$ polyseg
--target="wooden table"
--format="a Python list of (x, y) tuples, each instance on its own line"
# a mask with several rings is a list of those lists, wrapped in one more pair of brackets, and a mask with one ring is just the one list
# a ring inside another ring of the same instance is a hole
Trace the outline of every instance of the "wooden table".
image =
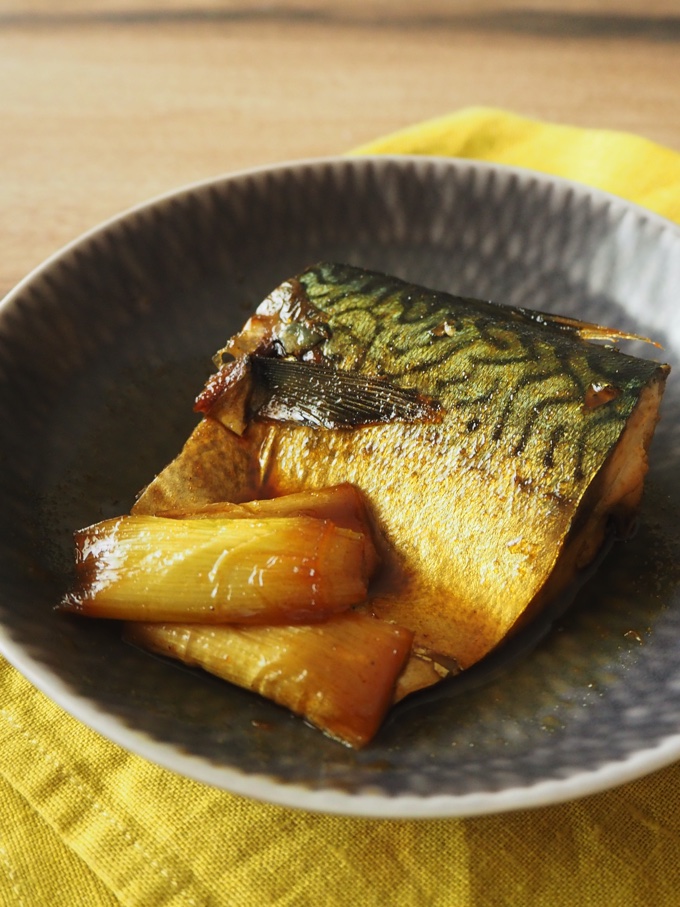
[(680, 150), (680, 17), (675, 0), (529, 0), (518, 9), (510, 0), (344, 0), (276, 0), (266, 3), (193, 0), (0, 0), (0, 295), (58, 247), (117, 211), (187, 182), (249, 166), (295, 158), (338, 153), (409, 124), (474, 104), (501, 106), (529, 116), (577, 124), (634, 131)]

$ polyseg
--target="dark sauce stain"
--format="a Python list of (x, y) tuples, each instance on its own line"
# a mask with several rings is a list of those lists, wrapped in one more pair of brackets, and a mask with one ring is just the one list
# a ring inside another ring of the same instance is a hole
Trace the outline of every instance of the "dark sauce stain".
[(606, 404), (618, 398), (622, 394), (622, 390), (614, 385), (594, 382), (586, 389), (584, 401), (584, 409), (589, 410), (594, 409)]
[(269, 732), (275, 730), (275, 726), (270, 722), (257, 719), (251, 719), (251, 725), (258, 730)]
[(460, 328), (460, 326), (452, 319), (446, 319), (430, 330), (432, 336), (437, 338), (446, 336), (451, 337), (455, 335)]

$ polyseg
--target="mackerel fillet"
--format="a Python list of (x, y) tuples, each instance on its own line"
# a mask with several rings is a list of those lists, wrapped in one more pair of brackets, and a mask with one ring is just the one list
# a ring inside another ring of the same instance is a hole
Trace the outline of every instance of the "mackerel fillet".
[(640, 506), (648, 451), (669, 366), (626, 355), (597, 341), (629, 336), (574, 320), (436, 292), (391, 277), (340, 264), (321, 263), (279, 286), (217, 357), (220, 367), (196, 402), (204, 416), (179, 455), (141, 494), (134, 512), (149, 513), (223, 500), (244, 501), (349, 482), (363, 491), (374, 517), (385, 566), (363, 610), (415, 632), (413, 651), (395, 698), (478, 661), (565, 589), (600, 550), (612, 523), (624, 532)]

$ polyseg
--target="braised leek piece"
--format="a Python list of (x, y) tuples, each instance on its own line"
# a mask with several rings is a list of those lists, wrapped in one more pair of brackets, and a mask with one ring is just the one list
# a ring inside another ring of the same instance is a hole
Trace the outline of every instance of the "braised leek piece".
[(124, 634), (128, 641), (159, 654), (176, 658), (188, 665), (198, 666), (230, 682), (263, 695), (298, 714), (333, 738), (353, 747), (361, 747), (375, 735), (390, 705), (397, 677), (411, 650), (412, 632), (368, 616), (351, 611), (312, 625), (266, 627), (212, 626), (185, 624), (129, 623)]
[(321, 620), (365, 599), (374, 549), (363, 534), (336, 526), (330, 521), (305, 516), (275, 517), (264, 519), (173, 519), (151, 516), (128, 516), (105, 521), (75, 533), (77, 581), (60, 608), (87, 616), (131, 620), (261, 623)]
[(370, 576), (379, 563), (379, 556), (373, 542), (373, 533), (366, 505), (358, 489), (346, 482), (331, 487), (238, 504), (227, 502), (219, 502), (165, 511), (157, 515), (175, 518), (212, 519), (218, 518), (241, 519), (268, 519), (272, 517), (283, 517), (306, 516), (330, 520), (335, 526), (361, 533), (365, 538), (366, 568)]

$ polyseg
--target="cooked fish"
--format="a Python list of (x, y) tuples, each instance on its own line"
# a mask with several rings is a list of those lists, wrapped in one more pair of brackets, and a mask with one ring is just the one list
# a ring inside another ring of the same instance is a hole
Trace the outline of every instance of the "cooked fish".
[(217, 357), (219, 366), (196, 403), (204, 417), (178, 456), (142, 493), (133, 512), (150, 513), (226, 500), (237, 502), (345, 483), (357, 485), (369, 503), (381, 542), (383, 567), (363, 610), (414, 632), (413, 653), (395, 698), (478, 661), (559, 594), (598, 553), (612, 521), (624, 532), (640, 505), (649, 447), (669, 366), (623, 354), (601, 340), (615, 341), (630, 336), (571, 319), (441, 293), (347, 265), (321, 263), (279, 286)]

